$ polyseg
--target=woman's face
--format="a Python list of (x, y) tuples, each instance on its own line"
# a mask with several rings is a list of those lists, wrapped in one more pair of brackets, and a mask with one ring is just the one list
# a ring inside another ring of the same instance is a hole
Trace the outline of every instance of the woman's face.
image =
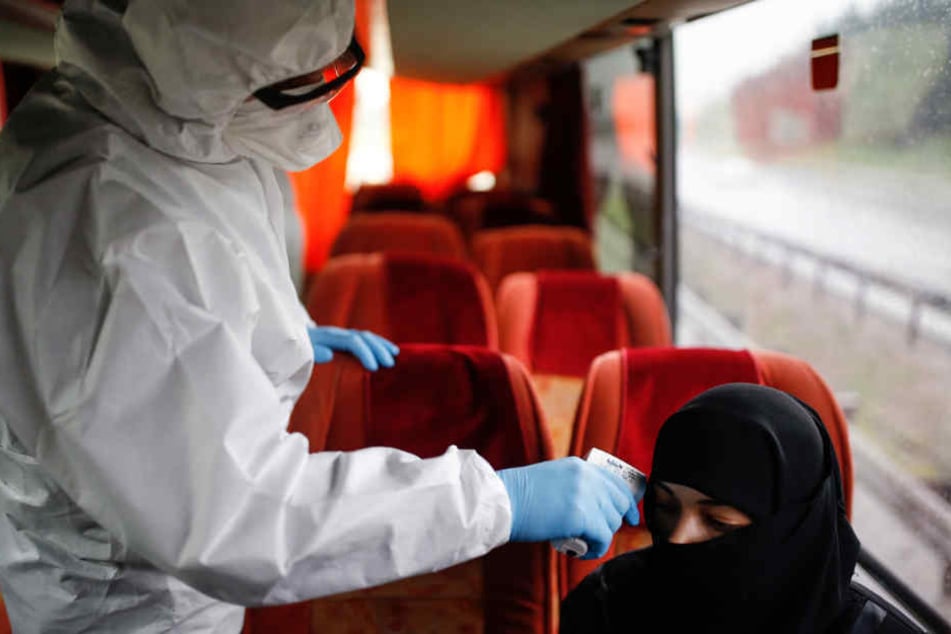
[(702, 542), (710, 540), (751, 524), (752, 520), (745, 513), (730, 505), (711, 498), (693, 488), (675, 483), (661, 481), (653, 483), (655, 503), (652, 531), (656, 534), (668, 536), (667, 542), (677, 544), (686, 544)]

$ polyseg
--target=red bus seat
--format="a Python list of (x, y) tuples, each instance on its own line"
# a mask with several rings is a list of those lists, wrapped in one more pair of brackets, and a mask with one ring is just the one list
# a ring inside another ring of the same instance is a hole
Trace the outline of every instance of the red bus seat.
[[(9, 621), (9, 619), (5, 605), (0, 597), (0, 634), (12, 634), (12, 627)], [(2, 77), (0, 77), (0, 81), (2, 81)]]
[(409, 183), (392, 183), (388, 184), (364, 184), (354, 193), (351, 204), (352, 213), (371, 212), (400, 211), (422, 212), (427, 211), (427, 205), (420, 190), (416, 185)]
[[(786, 391), (812, 406), (822, 418), (832, 440), (841, 470), (847, 511), (851, 514), (853, 475), (846, 419), (827, 385), (809, 364), (793, 357), (775, 352), (700, 349), (642, 348), (609, 352), (598, 357), (592, 365), (580, 403), (570, 453), (582, 457), (593, 446), (615, 454), (647, 474), (650, 473), (653, 450), (659, 428), (669, 415), (699, 393), (723, 383), (736, 382), (758, 383)], [(650, 537), (645, 528), (624, 527), (618, 533), (605, 559), (649, 545)], [(563, 596), (603, 561), (569, 561), (562, 559), (560, 566), (561, 591)]]
[(352, 217), (336, 239), (331, 250), (331, 257), (353, 253), (397, 252), (435, 255), (463, 260), (467, 259), (467, 252), (459, 230), (452, 222), (440, 216), (392, 212), (383, 212), (375, 214), (360, 214)]
[(309, 313), (318, 324), (370, 330), (399, 344), (412, 342), (473, 345), (497, 348), (497, 329), (494, 305), (486, 282), (472, 264), (434, 256), (421, 256), (395, 253), (353, 254), (332, 258), (313, 279), (306, 300)]
[(467, 191), (458, 194), (446, 202), (447, 213), (460, 227), (466, 240), (470, 240), (477, 231), (481, 229), (533, 224), (555, 224), (556, 218), (552, 205), (547, 201), (530, 194), (511, 190), (497, 190), (481, 192)]
[(603, 276), (594, 272), (550, 272), (518, 273), (505, 277), (497, 293), (500, 349), (519, 359), (531, 373), (548, 419), (556, 456), (567, 455), (576, 408), (590, 363), (600, 354), (623, 347), (672, 346), (671, 329), (666, 307), (660, 292), (650, 279), (637, 273)]
[(574, 270), (596, 270), (590, 237), (584, 231), (575, 228), (531, 225), (525, 226), (486, 230), (477, 233), (472, 243), (473, 259), (486, 277), (492, 290), (497, 289), (503, 278), (511, 273), (547, 269)]
[[(450, 444), (477, 450), (496, 468), (528, 464), (551, 457), (544, 430), (545, 424), (525, 369), (512, 358), (482, 348), (412, 345), (404, 347), (395, 368), (367, 373), (349, 356), (317, 367), (293, 415), (291, 429), (307, 435), (311, 450), (354, 450), (369, 446), (392, 446), (426, 457), (442, 454)], [(476, 560), (441, 571), (371, 589), (287, 606), (249, 610), (244, 633), (321, 634), (403, 632), (525, 634), (555, 634), (557, 603), (553, 551), (548, 544), (507, 544)]]

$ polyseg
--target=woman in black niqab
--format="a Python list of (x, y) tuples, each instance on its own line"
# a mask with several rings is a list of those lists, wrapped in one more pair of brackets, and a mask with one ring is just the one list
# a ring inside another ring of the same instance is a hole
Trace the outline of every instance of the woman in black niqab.
[[(860, 545), (846, 517), (838, 465), (832, 444), (818, 415), (808, 406), (784, 392), (752, 384), (729, 384), (706, 391), (667, 419), (658, 435), (645, 505), (645, 520), (654, 540), (651, 547), (614, 558), (590, 575), (566, 598), (562, 608), (562, 634), (666, 632), (769, 632), (797, 634), (853, 632), (871, 595), (849, 586)], [(717, 502), (734, 508), (749, 517), (750, 523), (705, 541), (686, 543), (670, 541), (678, 520), (668, 501), (658, 504), (659, 490), (669, 483), (689, 487)], [(888, 609), (874, 611), (872, 632), (911, 632), (918, 631)]]

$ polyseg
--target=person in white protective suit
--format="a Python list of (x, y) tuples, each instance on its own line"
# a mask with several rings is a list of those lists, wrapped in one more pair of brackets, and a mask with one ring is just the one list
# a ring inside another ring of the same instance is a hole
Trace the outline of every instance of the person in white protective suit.
[(370, 368), (393, 363), (394, 347), (367, 333), (316, 328), (302, 307), (290, 280), (283, 234), (283, 204), (273, 168), (304, 169), (330, 154), (341, 137), (327, 105), (329, 78), (353, 76), (353, 0), (69, 0), (55, 35), (58, 63), (14, 112), (0, 135), (0, 583), (15, 632), (239, 632), (245, 606), (291, 602), (378, 584), (472, 559), (509, 540), (545, 540), (575, 536), (591, 543), (591, 557), (603, 553), (623, 518), (637, 522), (636, 501), (620, 480), (574, 458), (496, 472), (475, 452), (453, 449), (428, 461), (390, 448), (309, 454), (307, 439), (285, 430), (292, 407), (307, 381), (314, 362), (329, 359), (331, 348), (352, 351)]

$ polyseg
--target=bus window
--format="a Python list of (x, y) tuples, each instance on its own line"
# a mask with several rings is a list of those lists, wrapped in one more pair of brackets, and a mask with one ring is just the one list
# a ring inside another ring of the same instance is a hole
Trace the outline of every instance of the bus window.
[[(680, 230), (679, 343), (683, 345), (758, 346), (790, 352), (811, 362), (828, 379), (850, 419), (856, 481), (853, 523), (865, 547), (942, 614), (951, 617), (951, 307), (951, 14), (946, 0), (841, 0), (761, 0), (675, 29), (677, 110), (679, 118), (678, 189)], [(809, 79), (813, 39), (839, 34), (840, 74), (836, 89), (815, 92)]]
[(585, 61), (583, 65), (588, 106), (591, 165), (595, 182), (596, 214), (594, 228), (599, 266), (604, 271), (637, 271), (656, 279), (658, 247), (654, 222), (655, 158), (655, 97), (654, 78), (646, 66), (649, 62), (644, 56), (635, 54), (630, 47), (624, 47)]

